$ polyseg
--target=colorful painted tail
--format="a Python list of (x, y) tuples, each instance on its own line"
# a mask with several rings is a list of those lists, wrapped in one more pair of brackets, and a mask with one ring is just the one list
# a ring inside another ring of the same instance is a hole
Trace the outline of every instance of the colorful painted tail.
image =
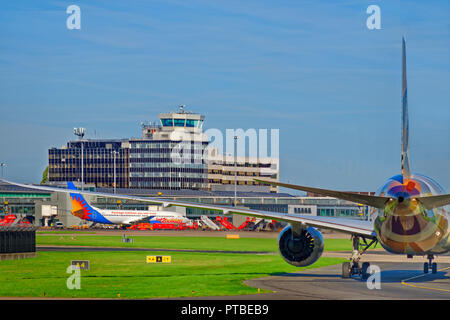
[[(89, 204), (84, 198), (81, 194), (74, 193), (70, 193), (70, 197), (73, 209), (71, 213), (81, 219), (99, 223), (111, 224), (112, 223), (105, 218), (95, 209), (91, 206)], [(68, 190), (77, 190), (76, 186), (72, 182), (68, 182)]]

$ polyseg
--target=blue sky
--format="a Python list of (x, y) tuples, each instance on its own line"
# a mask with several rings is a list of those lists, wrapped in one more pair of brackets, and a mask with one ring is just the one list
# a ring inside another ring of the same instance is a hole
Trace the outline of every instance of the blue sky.
[[(47, 148), (59, 147), (74, 138), (72, 128), (81, 126), (87, 128), (87, 138), (113, 138), (140, 137), (140, 122), (157, 120), (157, 113), (175, 110), (177, 105), (186, 104), (188, 110), (206, 115), (205, 128), (280, 129), (281, 180), (299, 184), (345, 190), (375, 190), (389, 177), (400, 171), (401, 46), (401, 36), (405, 36), (407, 44), (408, 88), (410, 115), (410, 153), (412, 170), (433, 177), (448, 189), (450, 182), (449, 160), (450, 80), (450, 5), (448, 1), (252, 1), (27, 1), (19, 0), (3, 3), (0, 18), (0, 162), (7, 162), (6, 178), (22, 182), (39, 182), (47, 161)], [(68, 30), (66, 7), (76, 3), (81, 9), (81, 30)], [(366, 8), (373, 3), (381, 8), (381, 30), (368, 30)]]

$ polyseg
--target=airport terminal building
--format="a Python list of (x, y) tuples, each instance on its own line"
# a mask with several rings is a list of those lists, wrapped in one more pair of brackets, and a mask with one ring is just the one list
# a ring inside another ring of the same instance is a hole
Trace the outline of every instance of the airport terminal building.
[(97, 187), (114, 187), (114, 181), (117, 188), (180, 190), (188, 189), (195, 190), (213, 190), (228, 185), (228, 190), (235, 184), (245, 186), (247, 190), (277, 192), (279, 188), (260, 185), (252, 179), (259, 177), (278, 182), (279, 176), (279, 160), (274, 158), (226, 157), (216, 151), (210, 153), (207, 149), (209, 142), (207, 135), (203, 131), (204, 116), (199, 114), (187, 112), (181, 106), (179, 112), (159, 113), (159, 123), (142, 124), (142, 138), (118, 139), (83, 139), (69, 142), (64, 146), (60, 148), (55, 147), (48, 150), (49, 164), (49, 183), (59, 183), (69, 181), (82, 181), (86, 184), (92, 184)]

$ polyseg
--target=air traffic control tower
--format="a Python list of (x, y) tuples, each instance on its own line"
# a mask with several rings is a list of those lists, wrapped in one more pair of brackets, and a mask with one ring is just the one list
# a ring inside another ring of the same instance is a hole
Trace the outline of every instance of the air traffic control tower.
[(184, 106), (180, 106), (178, 112), (163, 113), (159, 114), (160, 124), (142, 124), (142, 139), (163, 140), (170, 140), (179, 141), (178, 134), (186, 133), (189, 134), (191, 139), (197, 141), (207, 141), (208, 139), (203, 133), (203, 124), (205, 116), (203, 115), (184, 111)]
[(160, 124), (142, 124), (142, 139), (130, 139), (130, 188), (181, 189), (207, 189), (207, 165), (203, 158), (204, 149), (208, 146), (208, 138), (203, 132), (204, 115), (186, 112), (181, 105), (179, 111), (159, 114)]

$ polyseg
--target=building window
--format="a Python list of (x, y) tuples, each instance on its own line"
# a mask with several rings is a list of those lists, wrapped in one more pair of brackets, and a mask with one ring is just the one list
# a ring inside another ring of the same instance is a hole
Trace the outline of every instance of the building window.
[(196, 127), (194, 128), (198, 127), (198, 120), (186, 119), (186, 127)]
[(177, 127), (184, 127), (185, 125), (185, 119), (174, 119), (174, 125)]
[(161, 119), (162, 125), (165, 126), (173, 126), (173, 119)]

